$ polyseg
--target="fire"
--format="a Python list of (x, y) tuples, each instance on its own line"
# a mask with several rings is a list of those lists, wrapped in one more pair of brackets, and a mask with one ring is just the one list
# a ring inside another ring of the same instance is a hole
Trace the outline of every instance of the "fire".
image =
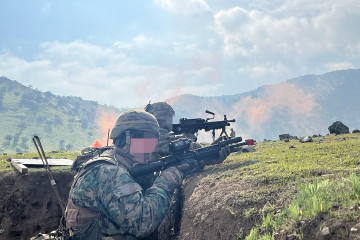
[(95, 140), (94, 145), (93, 143), (92, 147), (97, 148), (101, 148), (103, 146), (99, 140)]
[(100, 133), (100, 140), (99, 142), (107, 143), (108, 139), (109, 130), (111, 130), (114, 126), (118, 117), (118, 112), (117, 114), (114, 110), (106, 111), (106, 112), (102, 110), (100, 111), (98, 111), (99, 117), (100, 116), (98, 121), (97, 123)]

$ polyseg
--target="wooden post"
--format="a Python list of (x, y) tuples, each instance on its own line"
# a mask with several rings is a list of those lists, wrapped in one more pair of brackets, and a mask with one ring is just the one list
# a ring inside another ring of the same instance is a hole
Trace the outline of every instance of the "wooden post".
[(15, 168), (16, 169), (22, 174), (24, 174), (28, 172), (28, 168), (20, 162), (17, 161), (13, 159), (12, 158), (11, 163)]

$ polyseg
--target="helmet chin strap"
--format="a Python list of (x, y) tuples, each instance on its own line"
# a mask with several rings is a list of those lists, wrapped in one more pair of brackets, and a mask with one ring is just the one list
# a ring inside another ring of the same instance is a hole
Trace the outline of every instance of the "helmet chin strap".
[(124, 151), (125, 153), (129, 153), (130, 148), (130, 144), (131, 140), (130, 131), (126, 130), (128, 131), (125, 131), (125, 142)]

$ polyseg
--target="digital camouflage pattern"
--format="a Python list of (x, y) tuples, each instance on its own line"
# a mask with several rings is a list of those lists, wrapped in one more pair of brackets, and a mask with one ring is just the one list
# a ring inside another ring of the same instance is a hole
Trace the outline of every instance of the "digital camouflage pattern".
[[(179, 179), (171, 179), (174, 175), (165, 172), (156, 178), (152, 186), (144, 191), (141, 187), (130, 175), (126, 168), (121, 164), (114, 165), (112, 164), (100, 164), (94, 166), (78, 177), (70, 193), (73, 203), (78, 206), (95, 210), (100, 212), (99, 217), (99, 227), (102, 234), (106, 236), (127, 235), (131, 235), (137, 237), (144, 237), (149, 235), (157, 228), (164, 218), (168, 210), (170, 204), (170, 200)], [(136, 239), (129, 236), (127, 239)], [(119, 239), (117, 238), (105, 238), (108, 239)]]
[(155, 103), (150, 103), (145, 107), (145, 111), (149, 113), (150, 113), (156, 117), (156, 119), (163, 119), (169, 117), (169, 116), (172, 117), (175, 115), (175, 111), (174, 110), (168, 103), (164, 102), (157, 102)]
[(118, 118), (112, 130), (110, 135), (110, 139), (114, 139), (122, 134), (124, 131), (132, 129), (135, 130), (149, 131), (154, 133), (158, 136), (159, 135), (158, 130), (159, 126), (157, 121), (155, 117), (147, 112), (142, 110), (130, 110), (121, 114)]

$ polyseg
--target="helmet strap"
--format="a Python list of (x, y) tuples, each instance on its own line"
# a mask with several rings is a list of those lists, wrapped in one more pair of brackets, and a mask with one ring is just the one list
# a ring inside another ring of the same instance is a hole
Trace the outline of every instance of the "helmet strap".
[(125, 141), (124, 152), (127, 153), (129, 152), (130, 148), (130, 144), (131, 140), (130, 131), (128, 130), (126, 131), (125, 132)]

